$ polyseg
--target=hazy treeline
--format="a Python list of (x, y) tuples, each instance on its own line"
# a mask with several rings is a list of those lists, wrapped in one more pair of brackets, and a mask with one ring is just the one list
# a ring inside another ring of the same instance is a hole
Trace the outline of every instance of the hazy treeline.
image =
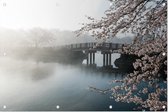
[[(71, 60), (76, 59), (77, 59), (76, 55), (80, 57), (79, 59), (83, 59), (81, 57), (84, 57), (82, 53), (83, 52), (74, 52), (76, 53), (71, 52), (64, 48), (56, 47), (59, 46), (66, 45), (76, 43), (95, 42), (99, 41), (101, 40), (96, 40), (88, 34), (84, 34), (77, 38), (75, 33), (71, 31), (62, 31), (55, 29), (51, 29), (35, 28), (27, 30), (19, 29), (18, 30), (10, 29), (0, 28), (0, 56), (10, 56), (25, 59), (32, 59), (41, 61), (51, 61), (56, 60), (56, 59), (60, 61), (63, 60), (67, 62), (70, 58)], [(109, 42), (111, 41), (115, 43), (130, 43), (132, 39), (133, 38), (114, 38), (107, 41)], [(66, 58), (68, 54), (69, 58)]]
[(76, 37), (74, 33), (70, 31), (62, 31), (55, 29), (50, 29), (35, 28), (27, 30), (19, 29), (21, 30), (14, 30), (2, 28), (0, 28), (0, 47), (19, 47), (17, 46), (22, 47), (27, 46), (31, 47), (36, 46), (40, 47), (49, 46), (56, 46), (68, 44), (75, 43), (84, 42), (88, 42), (93, 41), (95, 40), (88, 35), (86, 34), (84, 35), (79, 36), (81, 37)]
[[(76, 37), (76, 35), (74, 32), (70, 31), (62, 31), (55, 29), (51, 29), (35, 28), (27, 30), (19, 29), (21, 30), (14, 30), (2, 28), (0, 28), (0, 48), (7, 47), (40, 47), (53, 46), (68, 45), (66, 44), (78, 43), (91, 42), (95, 42), (96, 40), (88, 34), (84, 34), (79, 37)], [(125, 43), (127, 43), (131, 42), (131, 38), (115, 38), (111, 40), (114, 42)]]
[[(8, 56), (15, 55), (21, 55), (24, 57), (29, 54), (31, 54), (33, 50), (34, 50), (40, 54), (43, 52), (46, 52), (46, 49), (41, 50), (37, 48), (50, 47), (54, 47), (59, 49), (60, 48), (56, 46), (59, 46), (66, 45), (76, 43), (96, 42), (101, 41), (102, 40), (96, 40), (91, 36), (88, 34), (84, 34), (78, 37), (77, 37), (75, 33), (71, 31), (61, 31), (57, 29), (45, 29), (41, 28), (25, 29), (27, 30), (22, 29), (18, 29), (16, 30), (12, 29), (0, 28), (0, 56), (5, 55), (7, 54)], [(133, 38), (114, 38), (107, 41), (109, 42), (111, 41), (115, 43), (130, 43), (132, 39)], [(32, 51), (32, 48), (36, 48), (37, 49), (33, 49)]]

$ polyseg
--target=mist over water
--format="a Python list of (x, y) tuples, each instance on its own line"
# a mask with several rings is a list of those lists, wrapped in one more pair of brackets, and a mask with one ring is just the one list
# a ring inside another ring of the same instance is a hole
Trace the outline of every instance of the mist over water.
[[(22, 111), (45, 110), (47, 111), (52, 110), (57, 110), (56, 107), (57, 105), (61, 106), (59, 110), (109, 110), (109, 105), (113, 105), (115, 110), (128, 110), (133, 108), (135, 106), (128, 107), (128, 104), (123, 105), (117, 104), (114, 100), (110, 99), (110, 94), (105, 95), (96, 93), (89, 90), (89, 86), (93, 86), (102, 89), (108, 89), (112, 87), (116, 86), (116, 84), (110, 85), (108, 82), (115, 79), (122, 79), (126, 73), (119, 73), (104, 71), (100, 71), (103, 65), (102, 55), (101, 52), (97, 52), (95, 62), (97, 66), (91, 67), (86, 67), (86, 59), (82, 58), (82, 55), (77, 57), (80, 59), (78, 63), (72, 61), (78, 61), (74, 57), (74, 60), (71, 60), (70, 56), (67, 51), (62, 51), (61, 46), (76, 43), (95, 42), (94, 38), (91, 37), (87, 34), (76, 37), (74, 33), (70, 31), (48, 30), (39, 28), (35, 28), (30, 30), (18, 30), (0, 29), (0, 90), (0, 110), (13, 110), (17, 111), (22, 110)], [(121, 56), (119, 54), (112, 54), (112, 64), (115, 69), (116, 67), (114, 61)], [(67, 60), (70, 60), (71, 62), (66, 63)], [(6, 109), (2, 108), (5, 104)], [(113, 41), (116, 42), (121, 39)], [(66, 62), (64, 59), (67, 57)], [(55, 58), (58, 56), (60, 58)]]
[[(30, 110), (57, 110), (56, 105), (60, 105), (60, 110), (109, 110), (108, 105), (115, 105), (114, 100), (109, 99), (110, 95), (105, 95), (90, 91), (88, 88), (90, 86), (94, 86), (100, 88), (109, 88), (116, 85), (109, 85), (108, 82), (115, 79), (122, 79), (125, 74), (109, 73), (98, 72), (93, 68), (88, 70), (84, 63), (79, 65), (52, 63), (37, 62), (30, 60), (20, 60), (3, 56), (5, 57), (0, 57), (0, 86), (1, 90), (0, 95), (0, 106), (6, 105), (7, 107), (5, 110), (25, 110), (23, 111)], [(96, 62), (100, 67), (102, 62), (100, 60), (101, 56), (98, 52), (96, 55)], [(117, 59), (120, 56), (114, 53), (113, 57)], [(4, 110), (3, 108), (0, 108), (0, 110)], [(120, 109), (117, 106), (116, 109)]]

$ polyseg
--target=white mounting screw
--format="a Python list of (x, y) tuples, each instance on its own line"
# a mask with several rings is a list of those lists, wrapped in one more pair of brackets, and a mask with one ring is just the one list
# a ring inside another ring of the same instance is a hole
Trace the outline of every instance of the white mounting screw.
[(109, 107), (109, 109), (112, 109), (113, 108), (111, 104)]
[(164, 109), (167, 107), (164, 105), (161, 107)]
[(167, 54), (164, 52), (161, 54), (164, 56)]
[(5, 104), (3, 107), (3, 109), (6, 109), (7, 108)]
[(59, 109), (61, 107), (58, 105), (57, 104), (56, 109)]

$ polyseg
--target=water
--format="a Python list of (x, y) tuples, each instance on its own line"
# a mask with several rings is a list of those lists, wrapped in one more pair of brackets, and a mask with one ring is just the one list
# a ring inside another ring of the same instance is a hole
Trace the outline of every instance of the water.
[[(11, 110), (20, 111), (18, 110), (27, 111), (34, 111), (65, 110), (110, 110), (108, 106), (112, 105), (112, 110), (132, 110), (132, 108), (136, 106), (132, 104), (121, 103), (117, 103), (112, 99), (110, 99), (110, 94), (102, 94), (91, 91), (87, 87), (92, 86), (102, 89), (107, 89), (116, 86), (115, 84), (110, 85), (108, 82), (115, 79), (122, 79), (124, 75), (123, 73), (116, 73), (100, 72), (96, 70), (98, 69), (92, 68), (88, 69), (85, 65), (86, 61), (84, 60), (82, 65), (71, 65), (56, 63), (48, 63), (36, 62), (29, 60), (18, 60), (7, 57), (1, 57), (0, 60), (0, 110)], [(101, 63), (102, 58), (100, 54), (96, 54), (96, 63), (98, 67), (102, 67), (102, 61)], [(112, 61), (114, 67), (114, 63), (115, 59), (119, 58), (120, 54), (112, 54)], [(56, 109), (57, 105), (59, 105), (60, 109)], [(2, 107), (6, 106), (6, 108)]]

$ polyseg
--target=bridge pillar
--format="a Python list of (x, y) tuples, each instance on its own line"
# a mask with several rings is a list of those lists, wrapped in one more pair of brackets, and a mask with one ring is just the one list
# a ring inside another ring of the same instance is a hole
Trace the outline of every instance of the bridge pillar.
[(111, 53), (109, 53), (109, 64), (111, 67)]
[(93, 51), (93, 64), (95, 64), (95, 53)]
[(80, 42), (80, 48), (82, 48), (82, 44)]
[(105, 66), (105, 53), (103, 53), (103, 66)]
[(89, 63), (89, 53), (87, 53), (87, 61), (86, 59), (87, 62), (87, 66)]
[(106, 53), (106, 66), (108, 66), (108, 53)]
[(96, 51), (86, 51), (87, 55), (86, 61), (88, 62), (86, 62), (88, 66), (89, 65), (95, 64), (95, 55)]
[(92, 64), (92, 52), (90, 52), (90, 64)]
[(102, 52), (103, 56), (103, 66), (111, 66), (111, 56), (112, 58), (111, 52)]

